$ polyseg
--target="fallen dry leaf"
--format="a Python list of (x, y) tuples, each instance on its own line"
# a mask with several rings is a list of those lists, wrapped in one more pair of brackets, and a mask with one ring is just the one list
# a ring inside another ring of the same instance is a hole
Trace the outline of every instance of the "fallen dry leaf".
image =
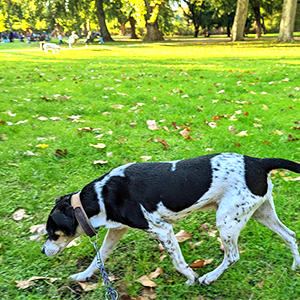
[(249, 136), (248, 135), (247, 130), (243, 131), (242, 131), (237, 134), (236, 135), (236, 136), (241, 137)]
[(96, 143), (98, 144), (93, 145), (95, 144), (90, 144), (90, 146), (95, 148), (98, 149), (102, 149), (106, 147), (107, 146), (103, 143)]
[(109, 162), (106, 160), (94, 160), (93, 163), (95, 165), (101, 165), (106, 164)]
[(13, 218), (15, 221), (19, 221), (26, 217), (29, 217), (26, 213), (24, 209), (20, 209), (16, 211), (13, 214)]
[[(149, 299), (153, 300), (157, 298), (157, 296), (152, 288), (144, 288), (144, 291), (143, 289), (141, 297), (147, 297), (146, 300), (150, 300)], [(136, 299), (138, 300), (138, 298)]]
[(56, 149), (55, 153), (53, 154), (58, 157), (62, 157), (67, 155), (67, 149), (62, 150), (60, 149)]
[(153, 157), (151, 156), (142, 156), (140, 157), (143, 162), (145, 162), (151, 159)]
[(193, 262), (190, 266), (192, 268), (199, 268), (211, 263), (214, 260), (212, 259), (199, 259), (201, 260), (197, 260)]
[(159, 128), (155, 120), (147, 120), (146, 123), (148, 127), (149, 130), (158, 130)]
[(36, 233), (36, 234), (29, 237), (30, 240), (34, 240), (41, 241), (42, 237), (46, 234), (46, 224), (36, 224), (38, 225), (34, 225), (30, 227), (30, 232), (32, 233)]
[(283, 132), (279, 130), (274, 130), (274, 132), (273, 130), (274, 134), (281, 135), (283, 135)]
[(176, 240), (180, 243), (192, 238), (192, 235), (189, 233), (183, 230), (180, 230), (176, 235), (175, 233)]
[(262, 106), (263, 110), (268, 110), (269, 108), (267, 105), (263, 104)]
[(77, 283), (79, 284), (83, 291), (87, 292), (95, 289), (98, 287), (98, 283), (91, 283), (93, 284), (89, 283), (81, 282), (78, 281)]
[(151, 280), (148, 276), (144, 275), (145, 276), (141, 276), (137, 281), (141, 283), (143, 286), (148, 287), (156, 287), (157, 285), (156, 283)]
[(149, 274), (149, 278), (151, 279), (155, 279), (160, 276), (163, 272), (162, 268), (158, 267), (157, 269)]
[(57, 280), (60, 280), (60, 278), (52, 278), (41, 276), (34, 276), (30, 278), (31, 279), (21, 281), (15, 280), (16, 286), (21, 289), (25, 289), (29, 287), (34, 284), (34, 281), (39, 280), (48, 280), (52, 283)]
[(112, 108), (118, 110), (116, 109), (121, 109), (125, 106), (123, 105), (111, 105)]
[(166, 141), (162, 139), (158, 138), (156, 138), (157, 141), (163, 144), (164, 147), (168, 147), (168, 145)]

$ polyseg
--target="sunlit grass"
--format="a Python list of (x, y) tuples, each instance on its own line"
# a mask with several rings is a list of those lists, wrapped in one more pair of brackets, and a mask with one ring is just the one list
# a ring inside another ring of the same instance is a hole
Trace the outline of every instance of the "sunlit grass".
[[(231, 43), (217, 42), (196, 43), (187, 41), (183, 43), (167, 41), (155, 44), (134, 43), (113, 43), (69, 50), (65, 46), (58, 55), (37, 50), (38, 45), (23, 45), (24, 51), (8, 51), (0, 44), (0, 177), (0, 288), (3, 299), (38, 299), (82, 297), (89, 299), (103, 299), (104, 288), (100, 287), (88, 293), (83, 293), (76, 283), (69, 282), (67, 276), (86, 268), (93, 255), (93, 249), (85, 236), (80, 246), (67, 249), (62, 254), (52, 258), (46, 258), (39, 253), (42, 242), (30, 241), (30, 230), (31, 225), (44, 223), (56, 197), (77, 190), (114, 167), (130, 161), (142, 161), (142, 156), (151, 156), (152, 161), (173, 160), (216, 152), (235, 152), (261, 157), (280, 157), (300, 161), (299, 124), (300, 44), (277, 44), (272, 41)], [(117, 278), (116, 286), (119, 290), (122, 280), (131, 296), (136, 297), (143, 289), (136, 279), (151, 272), (159, 265), (165, 271), (156, 281), (158, 285), (156, 289), (157, 299), (196, 299), (200, 295), (207, 299), (294, 299), (299, 287), (299, 274), (290, 270), (292, 259), (288, 249), (278, 237), (252, 220), (240, 237), (241, 260), (223, 275), (219, 281), (209, 287), (188, 287), (184, 285), (185, 279), (177, 273), (168, 258), (160, 262), (161, 255), (156, 243), (143, 233), (132, 230), (124, 238), (107, 263), (107, 267)], [(188, 263), (201, 258), (214, 258), (213, 263), (197, 271), (200, 275), (211, 270), (221, 262), (222, 256), (217, 240), (198, 230), (202, 222), (214, 229), (214, 212), (199, 212), (176, 225), (175, 230), (184, 229), (193, 234), (192, 242), (205, 241), (198, 247), (192, 250), (188, 242), (180, 245)], [(274, 176), (276, 206), (280, 217), (299, 237), (299, 183), (291, 181), (284, 181), (283, 177), (296, 176), (290, 172)], [(13, 280), (25, 280), (32, 276), (59, 277), (63, 279), (51, 284), (41, 280), (28, 289), (18, 291)], [(29, 217), (19, 221), (12, 220), (12, 213), (20, 208), (24, 208)], [(150, 131), (146, 124), (146, 120), (156, 120), (160, 130)], [(191, 139), (185, 139), (179, 132), (184, 128), (189, 128)], [(106, 148), (99, 150), (89, 145), (99, 143), (106, 143)], [(80, 115), (81, 123), (72, 122), (69, 116)], [(93, 165), (93, 160), (108, 160), (106, 165)], [(68, 150), (65, 156), (55, 155), (57, 149)], [(78, 130), (83, 127), (98, 128), (96, 132)], [(247, 130), (247, 136), (240, 137), (236, 134)], [(166, 141), (167, 147), (157, 141), (157, 137)], [(104, 237), (105, 229), (99, 233), (100, 240)], [(48, 145), (41, 149), (40, 144)]]

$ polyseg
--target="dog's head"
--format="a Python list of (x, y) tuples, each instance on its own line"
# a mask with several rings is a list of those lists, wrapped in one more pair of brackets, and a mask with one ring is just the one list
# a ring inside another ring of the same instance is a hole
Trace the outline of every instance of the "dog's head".
[(82, 230), (78, 223), (74, 214), (73, 208), (71, 204), (71, 196), (76, 193), (72, 193), (61, 197), (56, 200), (56, 203), (49, 216), (47, 221), (46, 228), (47, 233), (48, 237), (42, 248), (42, 253), (48, 256), (52, 256), (60, 252), (75, 238), (82, 234)]

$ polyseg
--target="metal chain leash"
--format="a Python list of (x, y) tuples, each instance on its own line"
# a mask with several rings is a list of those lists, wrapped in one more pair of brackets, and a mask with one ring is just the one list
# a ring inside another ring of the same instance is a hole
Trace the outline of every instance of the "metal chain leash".
[(100, 253), (98, 249), (97, 242), (97, 238), (96, 241), (92, 242), (94, 241), (90, 240), (94, 247), (96, 251), (97, 260), (96, 262), (96, 266), (100, 271), (101, 276), (105, 285), (106, 285), (107, 289), (105, 296), (105, 300), (109, 300), (109, 296), (111, 300), (117, 300), (118, 298), (118, 292), (111, 287), (111, 283), (109, 279), (108, 275), (104, 266), (104, 264), (100, 256)]

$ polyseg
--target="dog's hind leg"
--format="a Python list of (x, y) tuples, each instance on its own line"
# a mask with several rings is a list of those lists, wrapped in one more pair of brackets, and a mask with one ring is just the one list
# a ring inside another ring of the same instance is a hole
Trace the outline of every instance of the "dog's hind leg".
[(232, 265), (239, 260), (238, 238), (241, 231), (257, 207), (258, 205), (258, 201), (250, 201), (244, 201), (245, 205), (241, 208), (241, 205), (236, 203), (241, 203), (240, 198), (239, 200), (234, 196), (232, 197), (225, 197), (219, 205), (216, 215), (216, 223), (219, 230), (220, 236), (224, 249), (224, 257), (222, 262), (217, 268), (210, 272), (201, 276), (198, 280), (200, 284), (204, 283), (208, 285), (218, 279), (224, 272), (228, 268)]
[[(103, 262), (105, 261), (114, 249), (117, 244), (121, 238), (125, 233), (127, 230), (127, 228), (123, 228), (121, 229), (109, 229), (107, 233), (100, 249), (100, 256)], [(75, 280), (80, 281), (85, 281), (91, 277), (97, 269), (96, 263), (97, 261), (97, 257), (96, 255), (92, 262), (86, 270), (82, 272), (75, 274), (71, 275), (70, 277)]]
[(293, 270), (300, 269), (300, 258), (295, 233), (284, 225), (279, 219), (276, 213), (275, 208), (272, 197), (270, 197), (254, 212), (253, 216), (257, 221), (266, 226), (271, 230), (279, 235), (286, 243), (289, 247), (293, 255), (294, 260), (292, 267)]
[(189, 279), (185, 283), (189, 285), (194, 284), (195, 280), (198, 276), (189, 266), (185, 261), (180, 249), (180, 248), (173, 231), (172, 225), (166, 223), (161, 227), (151, 226), (151, 230), (147, 230), (151, 235), (160, 241), (170, 256), (173, 263), (177, 271), (181, 273)]

